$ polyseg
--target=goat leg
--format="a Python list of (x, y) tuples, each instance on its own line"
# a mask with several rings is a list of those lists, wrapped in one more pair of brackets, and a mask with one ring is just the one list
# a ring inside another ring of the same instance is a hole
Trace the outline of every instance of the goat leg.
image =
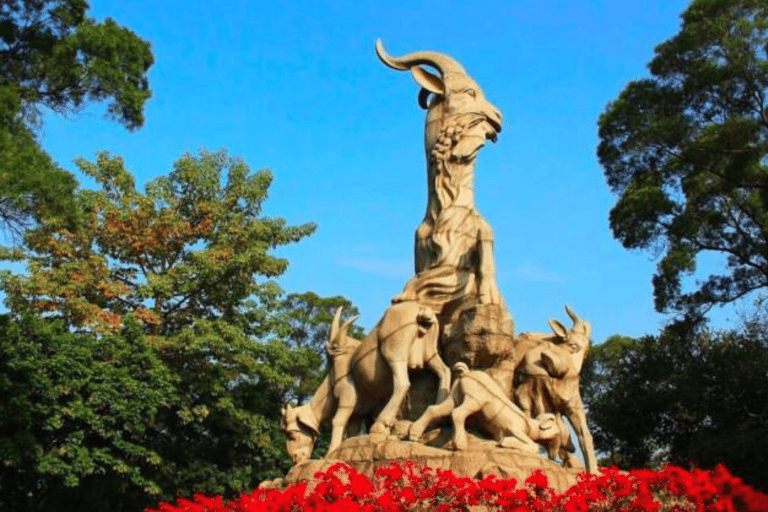
[(475, 399), (465, 394), (461, 405), (453, 409), (451, 413), (454, 429), (454, 446), (456, 450), (465, 450), (468, 444), (465, 423), (467, 417), (481, 409), (482, 405)]
[(446, 399), (434, 405), (428, 407), (422, 415), (415, 422), (411, 424), (408, 437), (410, 441), (418, 441), (426, 428), (433, 422), (438, 419), (450, 415), (455, 405), (453, 400), (449, 395)]
[(390, 362), (393, 380), (393, 391), (392, 396), (377, 418), (377, 420), (371, 428), (371, 433), (379, 433), (388, 434), (395, 420), (396, 414), (400, 407), (410, 387), (410, 381), (408, 376), (407, 361)]
[(332, 436), (329, 448), (326, 454), (326, 458), (335, 450), (339, 447), (342, 441), (344, 432), (350, 417), (355, 407), (349, 405), (339, 406), (332, 420)]

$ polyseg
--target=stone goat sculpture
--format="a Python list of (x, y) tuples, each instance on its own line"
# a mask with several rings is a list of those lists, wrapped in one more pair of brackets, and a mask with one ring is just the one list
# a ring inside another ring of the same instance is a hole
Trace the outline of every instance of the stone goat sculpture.
[[(501, 114), (485, 97), (481, 89), (457, 61), (444, 54), (428, 51), (421, 51), (398, 57), (388, 56), (380, 40), (376, 44), (377, 55), (386, 65), (397, 70), (410, 70), (420, 87), (419, 105), (426, 110), (425, 145), (427, 159), (428, 191), (427, 212), (415, 235), (415, 275), (393, 302), (415, 300), (431, 307), (437, 313), (441, 326), (453, 323), (452, 314), (464, 306), (474, 304), (497, 304), (503, 306), (503, 300), (497, 286), (493, 258), (493, 234), (489, 225), (479, 214), (474, 205), (474, 170), (477, 153), (487, 139), (495, 141), (502, 124)], [(422, 66), (433, 67), (439, 74), (428, 73)]]
[(454, 428), (454, 445), (457, 450), (467, 449), (467, 436), (465, 428), (465, 421), (470, 415), (480, 412), (482, 418), (481, 425), (484, 430), (495, 438), (499, 445), (538, 454), (538, 442), (546, 445), (554, 442), (558, 443), (561, 436), (555, 415), (551, 413), (545, 413), (534, 419), (525, 413), (512, 403), (499, 386), (486, 372), (478, 370), (470, 371), (466, 363), (460, 362), (453, 366), (458, 375), (452, 386), (450, 394), (444, 401), (429, 407), (421, 417), (410, 426), (409, 435), (410, 441), (417, 441), (428, 426), (436, 420), (451, 415)]
[(370, 414), (380, 410), (371, 429), (371, 433), (387, 433), (395, 421), (397, 413), (410, 386), (408, 370), (428, 367), (439, 379), (438, 401), (447, 396), (450, 384), (450, 370), (440, 358), (437, 347), (438, 331), (437, 319), (431, 309), (414, 302), (403, 302), (391, 305), (377, 325), (363, 341), (348, 337), (346, 331), (350, 321), (339, 327), (340, 310), (336, 311), (327, 346), (331, 360), (331, 371), (308, 403), (294, 408), (288, 406), (282, 410), (281, 426), (287, 437), (288, 452), (294, 463), (309, 458), (321, 425), (332, 421), (332, 438), (328, 453), (336, 449), (342, 441), (344, 432), (351, 418), (357, 421)]
[(549, 457), (553, 460), (558, 453), (567, 467), (579, 465), (572, 453), (573, 447), (568, 431), (560, 415), (567, 417), (577, 435), (589, 472), (596, 473), (597, 467), (592, 437), (587, 424), (585, 410), (579, 388), (579, 376), (590, 341), (591, 325), (581, 319), (566, 305), (566, 312), (575, 324), (569, 330), (557, 320), (549, 320), (555, 335), (523, 333), (518, 339), (515, 352), (519, 362), (516, 366), (514, 398), (522, 410), (534, 417), (546, 413), (557, 414), (560, 431), (564, 435), (560, 443), (549, 448)]

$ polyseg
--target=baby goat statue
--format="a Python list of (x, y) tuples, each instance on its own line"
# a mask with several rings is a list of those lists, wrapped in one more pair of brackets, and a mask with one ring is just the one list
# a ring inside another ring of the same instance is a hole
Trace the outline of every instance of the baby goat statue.
[(453, 366), (458, 375), (452, 386), (449, 396), (438, 404), (428, 407), (424, 414), (410, 426), (409, 437), (410, 441), (418, 441), (426, 427), (440, 418), (451, 416), (454, 429), (454, 447), (458, 450), (467, 450), (467, 434), (465, 428), (465, 420), (470, 416), (479, 412), (481, 428), (493, 437), (500, 446), (517, 449), (531, 453), (539, 453), (537, 442), (548, 446), (554, 443), (559, 444), (561, 436), (555, 414), (545, 413), (536, 418), (531, 417), (510, 401), (499, 385), (488, 373), (478, 370), (472, 370), (462, 361)]

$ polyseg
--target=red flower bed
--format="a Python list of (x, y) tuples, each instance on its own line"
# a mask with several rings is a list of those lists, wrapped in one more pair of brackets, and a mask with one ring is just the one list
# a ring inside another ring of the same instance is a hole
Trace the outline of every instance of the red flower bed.
[(163, 503), (147, 512), (454, 512), (467, 511), (469, 506), (482, 505), (489, 511), (525, 512), (768, 512), (768, 496), (744, 484), (722, 465), (711, 471), (697, 470), (687, 471), (671, 465), (659, 471), (636, 470), (626, 473), (613, 468), (603, 469), (600, 475), (583, 474), (578, 483), (562, 494), (549, 489), (545, 473), (533, 473), (520, 487), (514, 479), (502, 479), (490, 476), (482, 480), (459, 477), (446, 470), (426, 468), (407, 462), (377, 469), (373, 481), (352, 468), (341, 463), (315, 475), (317, 480), (311, 487), (304, 483), (293, 485), (283, 490), (259, 489), (226, 503), (219, 497), (212, 498), (197, 494), (192, 500), (180, 499), (175, 504)]

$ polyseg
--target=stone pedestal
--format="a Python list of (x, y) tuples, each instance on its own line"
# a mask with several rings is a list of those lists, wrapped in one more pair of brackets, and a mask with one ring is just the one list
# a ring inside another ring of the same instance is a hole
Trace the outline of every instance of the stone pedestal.
[[(399, 462), (410, 460), (420, 465), (435, 468), (449, 469), (457, 475), (480, 479), (492, 474), (502, 478), (515, 478), (520, 486), (534, 470), (542, 469), (548, 477), (550, 487), (561, 492), (576, 483), (578, 473), (584, 470), (564, 468), (553, 462), (536, 455), (528, 454), (511, 449), (498, 447), (494, 442), (479, 439), (470, 435), (469, 450), (457, 451), (401, 440), (394, 436), (370, 434), (348, 439), (329, 458), (320, 460), (311, 459), (296, 465), (288, 473), (282, 483), (286, 485), (302, 481), (311, 481), (315, 473), (325, 470), (341, 460), (372, 479), (376, 468), (387, 465), (391, 462)], [(438, 444), (450, 438), (437, 432), (431, 443)]]

